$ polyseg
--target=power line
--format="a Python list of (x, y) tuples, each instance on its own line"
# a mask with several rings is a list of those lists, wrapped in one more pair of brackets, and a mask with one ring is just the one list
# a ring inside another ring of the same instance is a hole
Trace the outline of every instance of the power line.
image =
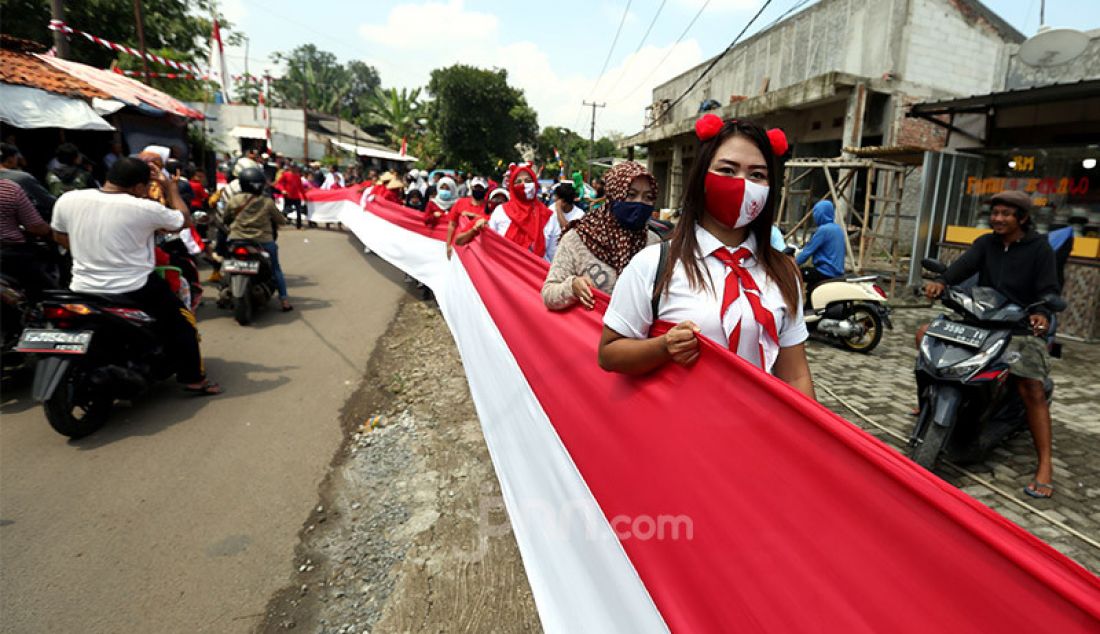
[(595, 94), (601, 80), (608, 66), (629, 11), (633, 0), (628, 0), (616, 32), (604, 62), (591, 93)]
[(648, 38), (655, 24), (662, 12), (667, 0), (662, 0), (654, 16), (646, 30), (642, 38), (629, 61), (620, 72), (615, 81), (605, 94), (611, 94), (626, 74), (628, 69), (632, 66), (638, 55)]
[(771, 4), (773, 0), (765, 0), (763, 4), (757, 12), (724, 50), (723, 52), (716, 56), (696, 78), (688, 88), (669, 104), (668, 110), (670, 110), (686, 97), (717, 64), (724, 56), (730, 52), (744, 34), (759, 17), (767, 7)]
[(634, 89), (622, 98), (624, 100), (632, 95), (651, 78), (658, 68), (664, 64), (670, 56), (673, 51), (681, 42), (710, 3), (710, 0), (706, 0), (689, 23), (658, 64), (653, 67), (650, 72), (642, 81), (635, 85)]

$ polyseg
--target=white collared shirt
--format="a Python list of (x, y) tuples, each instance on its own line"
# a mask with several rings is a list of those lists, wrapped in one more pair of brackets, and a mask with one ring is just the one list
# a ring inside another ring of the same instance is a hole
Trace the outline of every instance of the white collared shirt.
[[(741, 334), (737, 354), (757, 367), (761, 366), (759, 341), (761, 334), (745, 292), (732, 304), (724, 316), (719, 316), (727, 268), (718, 258), (708, 254), (721, 247), (731, 252), (743, 247), (755, 253), (757, 246), (753, 234), (739, 247), (727, 247), (698, 224), (695, 230), (705, 272), (711, 282), (705, 289), (692, 289), (682, 263), (677, 262), (671, 278), (667, 294), (662, 294), (657, 318), (674, 324), (687, 320), (694, 322), (706, 337), (725, 347), (729, 345), (729, 335), (737, 324), (741, 322)], [(639, 252), (624, 269), (616, 284), (603, 322), (607, 327), (623, 336), (638, 339), (647, 339), (653, 321), (651, 301), (660, 255), (660, 245), (651, 245)], [(802, 299), (800, 294), (796, 313), (790, 314), (779, 288), (767, 275), (753, 256), (742, 263), (761, 290), (761, 304), (773, 314), (779, 335), (779, 349), (804, 343), (808, 336), (802, 313)], [(770, 372), (774, 359), (770, 359), (766, 369)]]
[[(542, 228), (545, 242), (545, 252), (544, 257), (548, 262), (552, 261), (561, 234), (561, 230), (556, 221), (553, 213)], [(505, 236), (512, 222), (503, 208), (503, 203), (493, 211), (488, 221), (488, 227), (501, 236)]]

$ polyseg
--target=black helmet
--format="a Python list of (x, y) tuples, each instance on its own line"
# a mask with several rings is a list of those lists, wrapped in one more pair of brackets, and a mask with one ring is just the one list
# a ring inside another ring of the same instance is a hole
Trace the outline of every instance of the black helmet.
[(242, 192), (254, 194), (261, 194), (266, 184), (266, 179), (261, 169), (254, 167), (250, 167), (241, 171), (238, 176), (239, 185)]

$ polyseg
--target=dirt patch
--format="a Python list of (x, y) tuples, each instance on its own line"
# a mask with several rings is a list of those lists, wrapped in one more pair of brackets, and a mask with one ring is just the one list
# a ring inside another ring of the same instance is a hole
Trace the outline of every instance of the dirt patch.
[(320, 500), (302, 530), (290, 583), (271, 600), (258, 632), (302, 631), (332, 633), (450, 631), (537, 631), (541, 630), (523, 567), (500, 500), (500, 492), (454, 342), (435, 305), (406, 299), (374, 354), (362, 384), (345, 406), (341, 418), (347, 437), (321, 489)]

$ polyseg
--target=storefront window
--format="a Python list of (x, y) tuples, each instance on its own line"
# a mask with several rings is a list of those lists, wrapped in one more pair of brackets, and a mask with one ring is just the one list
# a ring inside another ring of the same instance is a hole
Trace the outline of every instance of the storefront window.
[(1032, 198), (1036, 228), (1041, 232), (1070, 225), (1078, 236), (1100, 237), (1100, 146), (1081, 146), (1062, 148), (1037, 148), (1000, 151), (986, 154), (981, 175), (968, 175), (961, 184), (963, 193), (956, 223), (968, 226), (988, 227), (989, 208), (988, 199), (995, 193), (1005, 190), (1017, 190), (1027, 192)]

